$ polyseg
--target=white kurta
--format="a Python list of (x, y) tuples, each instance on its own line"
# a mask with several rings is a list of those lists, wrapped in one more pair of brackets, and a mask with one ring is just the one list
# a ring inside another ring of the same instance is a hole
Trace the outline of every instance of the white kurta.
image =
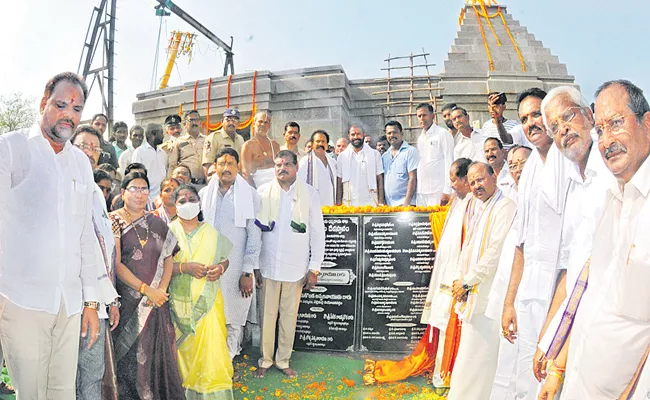
[(509, 198), (502, 196), (495, 205), (490, 217), (491, 226), (486, 233), (486, 237), (482, 238), (488, 219), (488, 213), (481, 212), (486, 203), (479, 204), (472, 224), (475, 232), (482, 232), (475, 236), (471, 234), (466, 238), (464, 247), (459, 258), (459, 269), (457, 273), (461, 274), (465, 259), (470, 258), (469, 268), (462, 281), (470, 286), (478, 284), (474, 311), (469, 320), (463, 322), (459, 347), (450, 384), (449, 400), (473, 399), (478, 400), (489, 398), (496, 370), (499, 341), (499, 322), (485, 316), (488, 298), (497, 268), (504, 241), (511, 226), (516, 206)]
[[(326, 154), (327, 166), (317, 157), (313, 157), (313, 153), (310, 153), (299, 161), (298, 178), (314, 187), (318, 192), (321, 202), (321, 206), (329, 206), (334, 205), (335, 201), (336, 177), (336, 161), (330, 156)], [(308, 177), (309, 171), (309, 162), (311, 158), (314, 171), (312, 171), (312, 177)]]
[(574, 322), (569, 350), (568, 373), (561, 399), (607, 399), (618, 398), (630, 381), (650, 341), (650, 291), (647, 286), (650, 281), (650, 253), (647, 246), (650, 241), (650, 161), (646, 160), (630, 181), (623, 188), (616, 186), (607, 191), (606, 206), (595, 233), (591, 257), (588, 287), (583, 296)]
[(517, 187), (515, 183), (514, 179), (510, 173), (507, 163), (504, 164), (497, 178), (497, 186), (504, 194), (506, 196), (516, 203), (518, 200)]
[(150, 186), (149, 198), (152, 200), (156, 198), (160, 193), (160, 185), (167, 175), (167, 155), (164, 150), (159, 148), (155, 149), (146, 141), (134, 151), (131, 162), (133, 163), (137, 162), (143, 164), (147, 170), (147, 176)]
[[(370, 147), (365, 143), (361, 151), (356, 152), (353, 146), (349, 146), (344, 152), (340, 154), (337, 160), (337, 177), (343, 178), (343, 204), (353, 206), (378, 205), (376, 185), (376, 176), (374, 179), (372, 187), (369, 180), (374, 178), (367, 176), (375, 170), (375, 175), (383, 174), (383, 166), (380, 153)], [(345, 177), (349, 175), (349, 180), (345, 181)]]
[(417, 148), (420, 158), (417, 170), (417, 205), (438, 205), (442, 194), (451, 194), (451, 187), (449, 181), (449, 171), (454, 159), (453, 148), (454, 150), (454, 140), (449, 131), (435, 124), (433, 124), (425, 133), (424, 129), (419, 136), (417, 142)]
[(472, 130), (471, 137), (467, 137), (458, 131), (456, 143), (454, 149), (454, 160), (461, 158), (467, 158), (473, 161), (487, 162), (486, 161), (484, 150), (484, 143), (488, 136), (479, 130)]

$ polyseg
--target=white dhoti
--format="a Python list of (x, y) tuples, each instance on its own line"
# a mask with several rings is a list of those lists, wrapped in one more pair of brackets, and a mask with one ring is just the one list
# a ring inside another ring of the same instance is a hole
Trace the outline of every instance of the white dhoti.
[(259, 188), (263, 185), (271, 181), (275, 178), (275, 171), (273, 167), (264, 169), (259, 169), (251, 175), (255, 184), (255, 188)]
[(493, 320), (482, 315), (473, 315), (471, 321), (462, 325), (461, 339), (450, 383), (450, 391), (447, 400), (474, 400), (489, 399), (496, 371), (499, 343), (500, 324)]

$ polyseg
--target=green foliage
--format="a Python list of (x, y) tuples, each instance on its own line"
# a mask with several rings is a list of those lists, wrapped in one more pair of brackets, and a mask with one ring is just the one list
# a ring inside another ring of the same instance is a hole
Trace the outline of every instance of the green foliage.
[(36, 99), (28, 97), (19, 92), (13, 92), (9, 94), (0, 96), (0, 134), (31, 126), (36, 119), (37, 114), (35, 109)]

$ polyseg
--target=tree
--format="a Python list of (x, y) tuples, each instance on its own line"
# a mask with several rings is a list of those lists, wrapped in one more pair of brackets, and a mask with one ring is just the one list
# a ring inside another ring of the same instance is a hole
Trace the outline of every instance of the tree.
[(31, 126), (34, 122), (37, 114), (34, 108), (35, 98), (31, 97), (27, 97), (20, 92), (12, 92), (12, 94), (0, 96), (0, 134)]

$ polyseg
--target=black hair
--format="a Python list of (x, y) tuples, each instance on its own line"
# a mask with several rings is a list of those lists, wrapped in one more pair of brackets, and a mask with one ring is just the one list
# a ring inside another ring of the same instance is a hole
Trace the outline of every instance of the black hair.
[(119, 122), (115, 122), (113, 126), (113, 131), (115, 131), (119, 128), (124, 128), (128, 130), (128, 127), (126, 123), (122, 121), (117, 121)]
[(381, 135), (380, 137), (379, 135), (378, 142), (384, 141), (387, 141), (387, 139), (386, 135)]
[(434, 109), (432, 105), (429, 103), (421, 103), (417, 105), (416, 110), (423, 108), (427, 108), (428, 109), (430, 113), (434, 113)]
[(138, 171), (134, 171), (134, 172), (127, 173), (124, 177), (121, 184), (121, 189), (122, 189), (126, 190), (129, 184), (130, 183), (134, 180), (139, 179), (143, 179), (146, 183), (148, 188), (150, 188), (150, 183), (146, 174), (142, 173)]
[(217, 153), (215, 158), (215, 162), (217, 160), (225, 155), (229, 155), (235, 158), (236, 163), (239, 164), (239, 160), (240, 161), (238, 152), (235, 149), (227, 147), (222, 147)]
[(187, 120), (190, 115), (193, 114), (197, 114), (200, 118), (200, 114), (198, 110), (194, 109), (185, 111), (183, 119), (186, 120)]
[(457, 178), (466, 178), (467, 176), (468, 171), (469, 167), (472, 163), (472, 160), (471, 160), (467, 158), (458, 158), (452, 163), (452, 167), (455, 166), (456, 168), (456, 174), (455, 174)]
[(627, 106), (636, 116), (639, 123), (641, 122), (644, 114), (650, 111), (650, 107), (643, 93), (643, 90), (628, 80), (612, 80), (604, 83), (596, 90), (595, 95), (596, 99), (602, 91), (613, 85), (618, 85), (623, 87), (626, 91), (628, 95), (628, 99)]
[(458, 106), (455, 107), (451, 110), (454, 111), (458, 110), (462, 112), (465, 116), (468, 116), (468, 113), (466, 109), (462, 107)]
[(96, 129), (89, 125), (79, 125), (75, 130), (73, 134), (70, 139), (70, 142), (73, 144), (79, 134), (84, 133), (88, 133), (93, 135), (97, 137), (101, 145), (102, 141), (102, 138), (100, 133)]
[(546, 97), (547, 93), (543, 90), (539, 88), (535, 87), (526, 90), (522, 92), (518, 95), (517, 102), (517, 106), (519, 109), (519, 105), (528, 97), (532, 97), (531, 96), (539, 99), (542, 100)]
[[(195, 186), (189, 185), (180, 185), (174, 192), (173, 199), (174, 203), (176, 203), (178, 199), (180, 192), (184, 190), (188, 190), (195, 194), (199, 200), (199, 204), (200, 202), (200, 196), (198, 191)], [(198, 219), (199, 221), (203, 221), (203, 215), (201, 210), (198, 215)]]
[(315, 136), (318, 134), (324, 135), (328, 144), (329, 147), (330, 136), (325, 130), (319, 129), (317, 130), (316, 130), (311, 134), (310, 141), (311, 142), (313, 143), (315, 139)]
[(104, 171), (108, 173), (112, 173), (110, 172), (117, 174), (117, 168), (111, 164), (109, 163), (102, 163), (95, 169)]
[(393, 126), (396, 127), (401, 133), (403, 130), (402, 126), (398, 121), (392, 120), (390, 121), (389, 121), (385, 124), (384, 129), (385, 129), (390, 126)]
[(287, 150), (281, 150), (276, 154), (275, 159), (283, 158), (287, 158), (291, 159), (292, 163), (297, 166), (298, 162), (297, 155), (291, 151)]
[(446, 110), (452, 110), (457, 107), (457, 104), (455, 103), (448, 103), (450, 104), (446, 104), (441, 108), (441, 112), (445, 111)]
[(492, 176), (495, 173), (493, 168), (488, 164), (484, 162), (478, 161), (474, 161), (469, 165), (468, 169), (475, 165), (480, 165), (485, 166), (488, 173), (488, 174)]
[(140, 125), (134, 125), (130, 128), (129, 132), (129, 136), (132, 136), (134, 131), (138, 130), (142, 131), (142, 132), (144, 136), (144, 128)]
[(163, 180), (160, 185), (160, 191), (162, 192), (165, 185), (171, 182), (175, 182), (180, 188), (181, 184), (177, 179), (173, 178), (167, 178)]
[(49, 80), (46, 84), (44, 92), (44, 96), (49, 99), (54, 91), (57, 84), (63, 81), (67, 81), (74, 84), (78, 85), (82, 90), (84, 98), (84, 104), (88, 96), (88, 89), (82, 77), (74, 73), (70, 72), (64, 72), (56, 75)]
[(284, 127), (284, 132), (286, 132), (289, 127), (293, 127), (297, 128), (299, 133), (300, 133), (300, 127), (298, 123), (293, 121), (289, 121), (291, 122), (287, 122)]
[(484, 144), (491, 140), (496, 142), (499, 148), (502, 149), (503, 149), (503, 144), (499, 138), (493, 137), (487, 137), (489, 138), (485, 139)]
[(91, 120), (91, 123), (95, 121), (97, 118), (102, 117), (108, 122), (108, 118), (105, 114), (101, 113), (94, 114)]
[(129, 163), (125, 170), (125, 175), (127, 175), (132, 172), (131, 171), (140, 169), (144, 170), (145, 176), (148, 172), (144, 164), (136, 162), (134, 163)]
[(101, 169), (98, 168), (93, 171), (94, 181), (96, 183), (98, 183), (103, 180), (108, 180), (112, 182), (112, 179), (110, 175), (105, 170)]

